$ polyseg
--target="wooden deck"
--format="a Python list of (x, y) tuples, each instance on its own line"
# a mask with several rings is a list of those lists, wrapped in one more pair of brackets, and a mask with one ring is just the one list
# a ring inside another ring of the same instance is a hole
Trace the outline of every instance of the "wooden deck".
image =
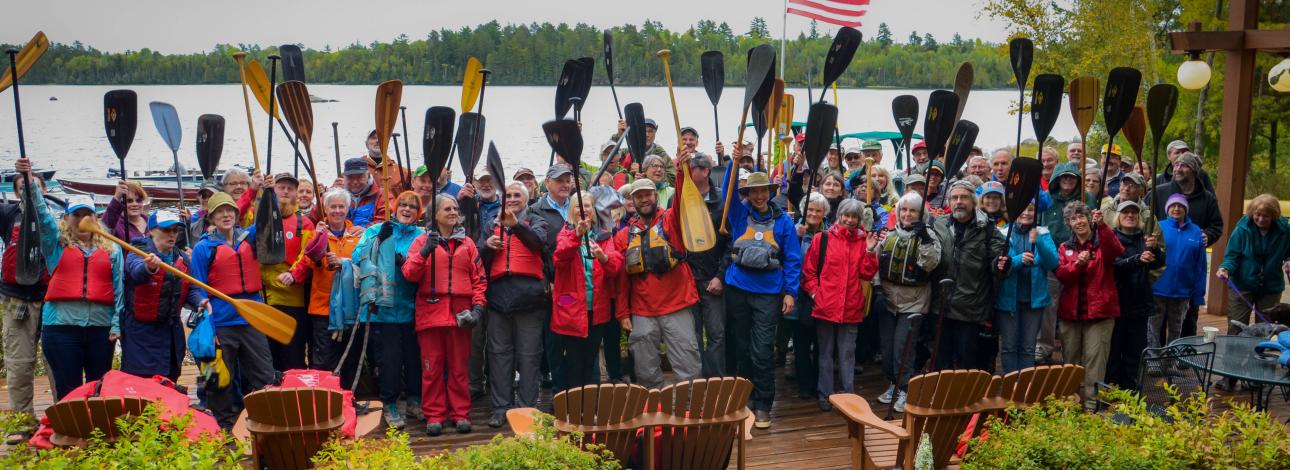
[[(796, 397), (796, 384), (784, 377), (785, 368), (777, 369), (777, 394), (773, 412), (773, 426), (767, 430), (753, 430), (754, 438), (748, 445), (748, 467), (753, 468), (788, 468), (803, 469), (846, 468), (849, 457), (849, 446), (845, 438), (845, 423), (837, 413), (820, 411), (814, 399), (802, 401)], [(490, 412), (486, 400), (478, 401), (471, 414), (475, 432), (462, 435), (448, 430), (437, 438), (426, 437), (421, 431), (424, 424), (410, 420), (408, 427), (414, 452), (420, 456), (487, 442), (497, 434), (509, 434), (506, 428), (494, 430), (485, 426)], [(885, 414), (888, 405), (879, 404), (872, 398), (882, 393), (885, 383), (878, 364), (865, 364), (863, 373), (856, 375), (857, 393), (870, 399), (876, 413)], [(36, 392), (35, 405), (39, 413), (52, 404), (49, 382), (43, 377), (38, 377), (35, 384)], [(1290, 418), (1290, 406), (1277, 394), (1273, 395), (1270, 412), (1278, 421)], [(1242, 392), (1232, 396), (1211, 388), (1221, 403), (1230, 398), (1242, 402), (1249, 402), (1249, 393)], [(1226, 319), (1201, 313), (1200, 326), (1220, 326)], [(192, 385), (196, 368), (189, 366), (179, 383)], [(8, 409), (7, 388), (0, 382), (0, 409)], [(542, 398), (545, 403), (550, 397), (549, 391), (542, 390)], [(374, 434), (379, 438), (382, 432), (378, 429)]]

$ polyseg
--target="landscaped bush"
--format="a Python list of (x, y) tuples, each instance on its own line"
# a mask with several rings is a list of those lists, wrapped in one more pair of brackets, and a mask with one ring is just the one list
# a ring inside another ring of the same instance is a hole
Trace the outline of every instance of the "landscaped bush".
[[(136, 470), (153, 469), (240, 469), (243, 450), (236, 442), (228, 438), (191, 441), (184, 434), (192, 419), (186, 416), (167, 423), (158, 418), (159, 410), (150, 405), (140, 417), (118, 420), (120, 435), (114, 442), (104, 442), (98, 432), (85, 449), (57, 449), (36, 451), (21, 444), (0, 457), (0, 469), (79, 469), (94, 470), (115, 468)], [(23, 422), (12, 414), (0, 416), (0, 425)]]
[(963, 469), (1121, 469), (1290, 469), (1290, 430), (1277, 419), (1242, 404), (1233, 403), (1230, 410), (1214, 414), (1209, 400), (1198, 396), (1185, 399), (1169, 407), (1165, 417), (1151, 413), (1141, 398), (1127, 391), (1111, 391), (1105, 397), (1114, 407), (1112, 412), (1092, 414), (1083, 411), (1081, 405), (1067, 400), (1055, 400), (1023, 410), (1012, 410), (1006, 423), (996, 419), (989, 421), (987, 438), (972, 444), (963, 465)]

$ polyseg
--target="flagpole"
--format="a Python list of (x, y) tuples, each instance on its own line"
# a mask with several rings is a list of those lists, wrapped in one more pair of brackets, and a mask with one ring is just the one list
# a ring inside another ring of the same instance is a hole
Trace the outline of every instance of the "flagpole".
[(784, 0), (782, 12), (783, 18), (781, 33), (781, 45), (780, 50), (781, 54), (779, 76), (782, 80), (785, 78), (784, 73), (785, 69), (786, 51), (785, 47), (786, 41), (787, 6), (787, 0)]

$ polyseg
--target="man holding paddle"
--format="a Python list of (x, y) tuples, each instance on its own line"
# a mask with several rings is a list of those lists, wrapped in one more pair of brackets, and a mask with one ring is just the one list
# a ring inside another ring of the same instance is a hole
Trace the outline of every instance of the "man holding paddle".
[(1003, 236), (979, 209), (973, 184), (960, 180), (952, 184), (948, 193), (949, 213), (936, 219), (932, 227), (942, 243), (942, 259), (940, 263), (945, 277), (955, 280), (950, 297), (940, 301), (949, 303), (946, 316), (937, 320), (944, 325), (938, 333), (941, 342), (933, 347), (939, 350), (934, 366), (938, 370), (975, 367), (978, 362), (976, 344), (984, 323), (994, 319), (993, 298), (998, 275), (1007, 273), (1012, 261), (1006, 256), (1008, 248)]
[(352, 158), (344, 162), (343, 170), (344, 186), (351, 196), (352, 206), (350, 210), (350, 220), (355, 226), (366, 227), (387, 220), (387, 209), (386, 199), (380, 186), (375, 184), (375, 178), (370, 175), (367, 162), (362, 158)]
[[(11, 408), (15, 412), (24, 413), (33, 420), (29, 424), (34, 429), (36, 415), (32, 403), (34, 391), (33, 380), (36, 363), (44, 358), (37, 354), (37, 342), (40, 336), (41, 312), (49, 277), (47, 270), (42, 266), (38, 282), (30, 286), (21, 285), (17, 280), (18, 258), (18, 235), (21, 223), (23, 202), (0, 202), (0, 239), (4, 244), (3, 258), (0, 262), (0, 313), (3, 317), (4, 349), (6, 380)], [(30, 429), (6, 437), (6, 442), (11, 446), (30, 437)], [(25, 185), (28, 180), (14, 177), (13, 188), (19, 198), (26, 197)], [(45, 192), (44, 182), (38, 175), (30, 174), (29, 179), (38, 186), (42, 197)]]
[[(658, 155), (664, 162), (667, 180), (670, 185), (675, 185), (676, 181), (676, 167), (668, 153), (663, 147), (655, 143), (657, 128), (656, 122), (652, 119), (647, 118), (644, 120), (645, 138), (645, 146), (644, 155), (639, 156), (630, 154), (629, 150), (625, 147), (620, 151), (620, 155), (625, 154), (630, 155), (630, 162), (638, 164), (642, 163), (647, 156), (652, 155)], [(616, 132), (610, 136), (610, 140), (617, 141), (620, 139), (627, 128), (627, 122), (621, 118), (618, 123)]]
[[(725, 337), (726, 313), (723, 296), (724, 286), (723, 281), (728, 263), (725, 254), (729, 240), (728, 236), (718, 234), (713, 249), (689, 254), (686, 261), (693, 273), (699, 301), (695, 306), (695, 329), (702, 360), (703, 377), (720, 377), (728, 372), (725, 368), (726, 342)], [(693, 148), (682, 149), (683, 154), (689, 156), (689, 169), (696, 188), (702, 196), (715, 226), (719, 225), (723, 207), (721, 196), (712, 180), (711, 173), (715, 164), (712, 157), (705, 154), (694, 152)]]
[[(312, 336), (311, 322), (307, 313), (307, 301), (305, 289), (305, 279), (294, 279), (289, 272), (299, 264), (308, 262), (303, 249), (314, 235), (315, 229), (314, 223), (299, 213), (297, 192), (300, 181), (287, 171), (273, 176), (272, 194), (265, 193), (260, 197), (276, 197), (281, 210), (286, 259), (281, 263), (262, 266), (260, 270), (263, 284), (266, 303), (294, 317), (299, 325), (290, 343), (286, 345), (271, 344), (270, 348), (273, 358), (274, 369), (280, 372), (305, 368), (307, 344)], [(239, 203), (239, 209), (248, 211), (251, 206), (250, 195), (258, 191), (259, 178), (253, 178), (252, 187)]]

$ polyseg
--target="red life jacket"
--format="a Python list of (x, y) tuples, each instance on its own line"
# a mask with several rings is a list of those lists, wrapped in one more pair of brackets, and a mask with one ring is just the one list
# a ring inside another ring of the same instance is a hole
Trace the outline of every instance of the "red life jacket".
[[(140, 321), (153, 322), (157, 321), (159, 317), (159, 309), (161, 305), (161, 296), (165, 279), (169, 272), (163, 269), (158, 269), (157, 273), (152, 276), (150, 283), (135, 286), (133, 290), (133, 314), (135, 319)], [(168, 302), (172, 305), (177, 306), (182, 305), (188, 294), (189, 284), (181, 280), (179, 284), (180, 288), (177, 297), (174, 302)], [(183, 272), (189, 272), (188, 267), (183, 257), (181, 256), (175, 259), (173, 266)], [(178, 315), (177, 309), (165, 315)]]
[(80, 248), (76, 246), (66, 246), (61, 257), (51, 276), (50, 284), (45, 297), (45, 301), (83, 301), (106, 305), (113, 305), (115, 301), (112, 266), (109, 252), (102, 249), (95, 249), (87, 259)]
[[(18, 241), (20, 224), (15, 223), (13, 227), (11, 236), (2, 256), (0, 256), (0, 282), (11, 285), (17, 285), (16, 276), (17, 267), (16, 262), (18, 251)], [(43, 288), (47, 283), (50, 277), (48, 272), (42, 267), (42, 272), (41, 279), (35, 287)]]
[(520, 239), (512, 234), (505, 233), (500, 224), (494, 227), (493, 234), (499, 237), (502, 241), (503, 246), (493, 254), (492, 260), (489, 271), (489, 281), (512, 275), (532, 277), (538, 279), (543, 279), (543, 260), (540, 253), (535, 253), (522, 243)]
[(207, 283), (212, 287), (228, 295), (234, 295), (259, 292), (262, 288), (258, 263), (252, 251), (251, 243), (246, 241), (240, 241), (236, 251), (226, 243), (218, 244), (213, 255), (208, 273)]

